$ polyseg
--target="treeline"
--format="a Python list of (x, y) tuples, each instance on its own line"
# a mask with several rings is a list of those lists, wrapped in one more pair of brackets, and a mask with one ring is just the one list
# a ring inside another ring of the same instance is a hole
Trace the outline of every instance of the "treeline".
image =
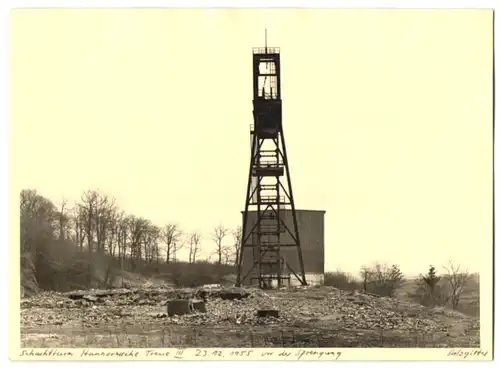
[[(113, 286), (120, 275), (122, 280), (125, 271), (142, 274), (146, 276), (162, 276), (180, 285), (189, 284), (216, 283), (234, 271), (241, 243), (241, 227), (234, 229), (227, 228), (220, 224), (214, 227), (213, 232), (204, 238), (200, 231), (184, 232), (176, 222), (158, 225), (145, 218), (128, 214), (117, 206), (115, 199), (96, 190), (85, 191), (74, 205), (70, 206), (65, 199), (57, 206), (50, 200), (39, 194), (36, 190), (27, 189), (20, 192), (21, 281), (25, 291), (34, 291), (38, 289), (63, 290), (81, 288)], [(180, 260), (179, 252), (183, 248), (187, 255), (186, 259)]]
[[(387, 297), (393, 297), (402, 292), (412, 300), (428, 307), (447, 306), (455, 310), (465, 310), (460, 305), (464, 300), (464, 292), (469, 287), (476, 294), (473, 301), (475, 305), (479, 298), (479, 284), (473, 280), (479, 275), (472, 274), (449, 262), (448, 266), (443, 266), (444, 272), (439, 276), (435, 267), (431, 266), (425, 274), (421, 274), (416, 280), (406, 280), (398, 265), (389, 266), (385, 264), (375, 263), (372, 267), (362, 266), (357, 277), (342, 271), (325, 273), (324, 284), (344, 290), (358, 290)], [(478, 304), (472, 314), (479, 314)], [(410, 286), (406, 288), (402, 287), (406, 282)]]
[(333, 286), (340, 289), (347, 290), (364, 290), (362, 291), (384, 296), (393, 297), (395, 293), (404, 281), (404, 277), (398, 265), (389, 266), (385, 264), (375, 263), (373, 267), (362, 266), (360, 272), (360, 277), (357, 278), (350, 274), (339, 270), (335, 272), (330, 272), (325, 274), (324, 281), (325, 285)]
[[(145, 218), (126, 213), (117, 206), (115, 199), (96, 190), (85, 191), (77, 202), (71, 206), (64, 199), (58, 206), (32, 189), (21, 190), (20, 200), (21, 284), (27, 294), (36, 292), (40, 289), (61, 291), (91, 288), (124, 287), (136, 275), (168, 281), (178, 286), (194, 286), (216, 283), (233, 283), (241, 242), (241, 227), (231, 229), (218, 224), (209, 235), (194, 231), (183, 231), (177, 223), (158, 225)], [(406, 296), (426, 306), (450, 306), (454, 309), (459, 309), (464, 293), (474, 276), (450, 263), (439, 276), (433, 266), (406, 290)], [(372, 267), (362, 266), (357, 277), (341, 271), (325, 273), (324, 283), (344, 290), (359, 290), (383, 296), (393, 297), (403, 289), (406, 281), (399, 266), (376, 263)], [(181, 259), (179, 253), (183, 249), (186, 259)]]

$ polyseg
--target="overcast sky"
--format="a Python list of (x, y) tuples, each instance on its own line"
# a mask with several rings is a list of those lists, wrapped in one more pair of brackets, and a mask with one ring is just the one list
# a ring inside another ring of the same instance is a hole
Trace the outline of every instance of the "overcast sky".
[(176, 221), (186, 231), (202, 231), (206, 248), (214, 247), (207, 235), (220, 222), (233, 229), (239, 224), (245, 199), (249, 157), (249, 127), (252, 122), (252, 48), (264, 44), (264, 29), (268, 28), (268, 45), (282, 48), (283, 121), (296, 208), (326, 210), (326, 270), (340, 269), (355, 273), (361, 265), (377, 261), (400, 264), (405, 274), (423, 273), (431, 263), (439, 266), (451, 260), (475, 271), (483, 271), (492, 249), (492, 12), (484, 10), (453, 11), (323, 10), (18, 10), (12, 12), (11, 65), (11, 140), (13, 191), (33, 187), (57, 203), (62, 197), (77, 199), (83, 190), (96, 187), (115, 197), (121, 208), (159, 224)]

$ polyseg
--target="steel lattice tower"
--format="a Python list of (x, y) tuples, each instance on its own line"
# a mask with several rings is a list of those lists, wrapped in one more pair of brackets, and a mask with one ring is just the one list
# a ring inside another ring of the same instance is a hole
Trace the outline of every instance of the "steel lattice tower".
[[(292, 274), (302, 285), (306, 285), (306, 281), (295, 208), (282, 124), (282, 110), (279, 48), (267, 48), (267, 33), (266, 36), (266, 47), (253, 48), (253, 110), (254, 124), (250, 127), (251, 143), (251, 157), (245, 206), (243, 217), (241, 250), (238, 259), (237, 287), (243, 284), (249, 277), (251, 281), (257, 280), (260, 288), (268, 287), (275, 279), (279, 288), (286, 279), (289, 285)], [(282, 247), (296, 247), (300, 270), (293, 270), (282, 256), (281, 251)], [(253, 262), (250, 270), (242, 274), (243, 259), (248, 248), (252, 249)], [(293, 226), (287, 226), (280, 215), (283, 209), (291, 210)], [(280, 241), (286, 231), (289, 235), (285, 238), (293, 240), (285, 244)], [(254, 212), (255, 223), (249, 223), (249, 211)]]

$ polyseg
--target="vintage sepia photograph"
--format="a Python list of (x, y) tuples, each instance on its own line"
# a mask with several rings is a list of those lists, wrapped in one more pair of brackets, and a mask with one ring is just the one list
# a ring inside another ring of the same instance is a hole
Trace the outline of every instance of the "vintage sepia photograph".
[(149, 359), (165, 358), (164, 348), (191, 349), (191, 359), (250, 359), (252, 349), (279, 348), (304, 360), (325, 354), (331, 360), (338, 359), (343, 348), (445, 348), (448, 355), (491, 356), (493, 308), (493, 160), (494, 94), (493, 9), (315, 9), (23, 8), (10, 12), (10, 189), (12, 197), (11, 272), (16, 291), (12, 320), (20, 339), (19, 358), (63, 358), (65, 349), (83, 349), (78, 357), (102, 357), (104, 349), (140, 349)]

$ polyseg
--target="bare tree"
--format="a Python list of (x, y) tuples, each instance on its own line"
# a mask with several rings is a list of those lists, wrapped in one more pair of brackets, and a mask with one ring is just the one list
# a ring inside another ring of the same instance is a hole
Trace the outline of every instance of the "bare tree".
[(389, 266), (386, 264), (375, 263), (374, 267), (370, 271), (370, 278), (368, 284), (373, 288), (375, 293), (382, 295), (394, 297), (394, 293), (399, 286), (402, 282), (404, 278), (402, 273), (398, 265)]
[(113, 232), (114, 221), (116, 214), (116, 210), (115, 199), (102, 194), (95, 190), (89, 190), (84, 192), (78, 205), (78, 217), (76, 221), (76, 230), (77, 236), (80, 240), (80, 245), (84, 244), (81, 239), (84, 237), (80, 234), (84, 231), (87, 242), (88, 251), (90, 260), (91, 255), (94, 250), (100, 254), (104, 254), (107, 242), (113, 239), (109, 234)]
[(457, 308), (461, 298), (462, 293), (466, 284), (470, 281), (471, 277), (468, 270), (460, 271), (460, 265), (456, 266), (449, 260), (448, 266), (442, 266), (447, 272), (445, 279), (447, 281), (449, 288), (449, 296), (453, 309)]
[(171, 253), (171, 258), (172, 262), (177, 262), (178, 258), (178, 251), (182, 249), (187, 244), (185, 243), (188, 241), (182, 232), (181, 235), (181, 236), (180, 236), (178, 241), (173, 243), (173, 245)]
[(85, 226), (85, 212), (82, 206), (78, 205), (73, 208), (73, 216), (72, 214), (74, 227), (75, 241), (76, 245), (80, 251), (83, 251), (83, 247), (85, 240), (86, 235)]
[(142, 259), (143, 255), (143, 238), (147, 228), (149, 224), (147, 220), (143, 218), (130, 215), (127, 218), (128, 231), (130, 252), (130, 260), (132, 265), (135, 269), (138, 260)]
[[(119, 246), (118, 238), (119, 234), (119, 223), (121, 214), (116, 207), (111, 211), (109, 212), (109, 216), (107, 225), (106, 240), (107, 248), (108, 252), (111, 256), (116, 257), (117, 249)], [(118, 251), (119, 253), (119, 248)]]
[(124, 280), (123, 276), (124, 266), (124, 262), (126, 255), (127, 251), (128, 229), (128, 225), (127, 218), (124, 212), (122, 211), (117, 214), (115, 222), (116, 232), (116, 241), (118, 250), (118, 254), (120, 269), (122, 273), (122, 277), (121, 281), (123, 286)]
[(33, 292), (41, 285), (46, 286), (53, 286), (53, 282), (55, 281), (53, 256), (55, 252), (52, 252), (55, 238), (54, 233), (56, 222), (56, 209), (52, 202), (38, 194), (36, 190), (22, 190), (20, 194), (20, 242), (21, 250), (21, 283), (24, 289)]
[(116, 207), (114, 198), (110, 198), (106, 196), (97, 194), (97, 201), (95, 221), (96, 237), (96, 241), (97, 251), (102, 254), (105, 252), (106, 246), (106, 241), (109, 240), (109, 234), (113, 227), (113, 221), (116, 214)]
[(67, 199), (63, 199), (60, 206), (60, 210), (55, 213), (55, 214), (57, 218), (57, 229), (59, 240), (65, 240), (66, 238), (66, 233), (69, 232), (69, 227), (70, 217), (68, 213), (67, 204), (68, 203)]
[(116, 242), (118, 250), (118, 257), (120, 260), (123, 269), (123, 260), (125, 256), (127, 249), (128, 229), (127, 222), (127, 218), (124, 212), (122, 211), (116, 214), (115, 222), (115, 226)]
[(85, 236), (87, 240), (88, 259), (87, 272), (87, 282), (89, 286), (92, 281), (93, 265), (92, 258), (92, 254), (94, 246), (95, 224), (95, 218), (97, 215), (98, 199), (98, 192), (89, 190), (83, 193), (81, 197), (81, 203), (77, 205), (81, 208), (80, 209), (82, 216), (82, 225), (85, 232)]
[(177, 224), (166, 224), (162, 230), (161, 236), (166, 246), (166, 263), (170, 263), (175, 257), (176, 252), (183, 246), (178, 244), (182, 238), (182, 232)]
[(232, 232), (234, 245), (233, 244), (234, 249), (235, 259), (235, 264), (238, 265), (239, 263), (239, 259), (241, 250), (242, 234), (242, 228), (243, 227), (239, 226)]
[(228, 246), (224, 246), (222, 249), (222, 255), (223, 263), (224, 265), (228, 265), (234, 262), (234, 253), (231, 247)]
[(31, 251), (36, 252), (37, 246), (42, 238), (46, 239), (52, 237), (56, 228), (56, 209), (52, 202), (38, 194), (36, 190), (22, 190), (20, 194), (20, 201), (21, 249), (24, 251)]
[(363, 291), (367, 292), (368, 290), (368, 285), (370, 282), (373, 275), (373, 271), (368, 267), (366, 266), (362, 266), (360, 271), (360, 275), (362, 280), (363, 286)]
[(195, 263), (197, 254), (199, 251), (199, 246), (201, 238), (201, 234), (198, 232), (192, 232), (194, 233), (190, 234), (189, 241), (189, 263)]
[(216, 249), (215, 254), (217, 255), (218, 259), (218, 264), (221, 266), (224, 255), (227, 250), (228, 249), (224, 246), (223, 241), (225, 238), (229, 233), (229, 229), (225, 228), (222, 224), (220, 224), (214, 228), (214, 232), (212, 234), (212, 238), (216, 244)]
[(43, 223), (53, 229), (53, 223), (55, 218), (54, 214), (56, 210), (52, 202), (40, 195), (38, 193), (36, 190), (22, 190), (20, 194), (20, 208), (21, 216), (25, 216), (35, 220), (39, 223)]
[(148, 264), (158, 260), (159, 248), (158, 242), (160, 237), (161, 229), (149, 222), (148, 222), (145, 229), (143, 242), (144, 246), (144, 250), (145, 260)]

